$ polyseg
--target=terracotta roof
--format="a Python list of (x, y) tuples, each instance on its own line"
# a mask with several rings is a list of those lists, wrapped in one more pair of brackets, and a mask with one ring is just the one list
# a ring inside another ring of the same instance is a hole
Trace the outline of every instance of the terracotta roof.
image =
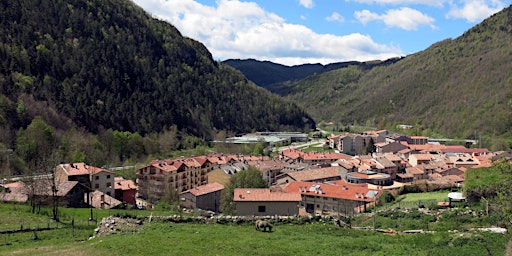
[(433, 159), (433, 156), (430, 154), (413, 154), (408, 157), (413, 157), (420, 161), (429, 161)]
[(68, 176), (87, 175), (95, 174), (101, 172), (108, 172), (114, 174), (112, 171), (88, 165), (84, 163), (73, 163), (69, 164), (63, 164), (59, 165), (59, 167), (64, 169)]
[(283, 169), (286, 163), (283, 162), (278, 160), (266, 160), (260, 161), (262, 160), (258, 160), (254, 161), (248, 161), (248, 163), (247, 164), (256, 168), (261, 171), (265, 171), (272, 170), (278, 171)]
[[(52, 189), (53, 183), (49, 180), (35, 180), (32, 186), (35, 186), (34, 194), (37, 195), (51, 196), (53, 194)], [(77, 181), (60, 181), (55, 183), (55, 184), (57, 188), (56, 196), (62, 197), (67, 195), (73, 188), (79, 184)]]
[(219, 191), (224, 189), (224, 186), (222, 184), (218, 183), (214, 182), (216, 183), (211, 183), (204, 185), (199, 186), (188, 190), (181, 193), (181, 194), (189, 192), (190, 193), (195, 196), (198, 196), (208, 194), (214, 192)]
[(413, 178), (414, 176), (410, 173), (400, 173), (395, 175), (399, 176), (397, 177), (404, 178)]
[(406, 167), (406, 172), (411, 174), (416, 175), (424, 174), (425, 172), (422, 170), (416, 167), (408, 167), (407, 169)]
[(339, 168), (337, 167), (328, 167), (326, 168), (313, 169), (302, 171), (292, 172), (288, 173), (288, 176), (297, 181), (309, 181), (318, 180), (335, 177), (340, 177)]
[(121, 190), (125, 191), (126, 190), (130, 190), (134, 189), (137, 190), (137, 187), (132, 180), (126, 180), (122, 177), (115, 177), (114, 180), (114, 189), (117, 190)]
[[(346, 183), (343, 185), (334, 185), (325, 183), (319, 184), (321, 183), (310, 182), (292, 181), (282, 190), (285, 192), (292, 193), (296, 193), (300, 191), (300, 194), (304, 195), (317, 196), (331, 198), (336, 198), (348, 200), (359, 201), (374, 201), (375, 199), (371, 197), (367, 197), (369, 193), (377, 193), (378, 197), (381, 193), (381, 190), (374, 190), (368, 189), (368, 185), (353, 185)], [(322, 192), (317, 192), (320, 190)]]
[(234, 201), (237, 202), (250, 202), (248, 201), (258, 202), (262, 201), (271, 202), (279, 201), (284, 202), (298, 202), (302, 200), (301, 196), (296, 190), (294, 193), (276, 192), (271, 192), (271, 190), (267, 188), (236, 188), (234, 191)]

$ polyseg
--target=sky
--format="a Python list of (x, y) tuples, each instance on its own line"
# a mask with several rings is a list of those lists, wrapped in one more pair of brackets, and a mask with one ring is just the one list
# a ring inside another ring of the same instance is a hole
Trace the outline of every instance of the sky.
[(175, 26), (185, 36), (196, 40), (204, 44), (212, 54), (214, 59), (221, 61), (228, 59), (253, 59), (278, 63), (290, 66), (308, 63), (317, 63), (326, 64), (347, 61), (359, 61), (384, 60), (395, 57), (405, 56), (424, 50), (434, 43), (450, 38), (455, 39), (469, 29), (495, 13), (511, 5), (512, 0), (132, 0), (155, 18), (166, 21)]

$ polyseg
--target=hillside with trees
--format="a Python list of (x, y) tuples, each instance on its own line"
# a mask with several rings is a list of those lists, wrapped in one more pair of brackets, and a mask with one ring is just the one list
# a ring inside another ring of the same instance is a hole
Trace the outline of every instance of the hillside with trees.
[[(311, 117), (294, 103), (274, 95), (250, 82), (239, 72), (228, 66), (213, 60), (209, 51), (199, 42), (183, 37), (177, 29), (168, 23), (155, 19), (130, 1), (116, 0), (97, 1), (91, 0), (56, 0), (26, 1), (0, 0), (0, 125), (0, 148), (14, 148), (17, 154), (18, 136), (24, 133), (35, 120), (39, 128), (48, 126), (46, 135), (55, 137), (47, 150), (59, 148), (68, 154), (63, 160), (82, 160), (87, 157), (102, 157), (115, 150), (118, 160), (127, 159), (134, 155), (146, 156), (169, 150), (192, 146), (198, 143), (187, 141), (190, 135), (203, 140), (211, 140), (219, 132), (226, 134), (262, 130), (274, 131), (283, 130), (306, 130), (316, 125)], [(106, 159), (94, 161), (98, 164), (105, 163)], [(175, 140), (182, 140), (181, 146)]]
[(292, 91), (295, 83), (308, 77), (321, 74), (333, 70), (353, 66), (357, 66), (364, 70), (370, 69), (376, 66), (390, 64), (396, 62), (399, 58), (382, 61), (376, 61), (362, 62), (354, 61), (334, 63), (326, 65), (318, 64), (306, 64), (291, 66), (287, 66), (267, 61), (260, 61), (252, 59), (243, 60), (233, 59), (222, 61), (240, 71), (250, 80), (256, 84), (272, 92), (283, 96), (286, 95)]
[(476, 139), (482, 142), (482, 146), (494, 149), (509, 149), (512, 145), (511, 135), (512, 113), (512, 78), (508, 71), (512, 69), (512, 46), (506, 42), (511, 42), (511, 11), (509, 7), (487, 19), (455, 39), (447, 39), (433, 45), (424, 51), (402, 58), (373, 63), (346, 62), (344, 66), (338, 66), (304, 65), (288, 67), (273, 63), (250, 60), (231, 60), (224, 62), (242, 71), (246, 76), (257, 84), (271, 91), (282, 95), (305, 107), (316, 121), (334, 122), (340, 125), (358, 124), (370, 127), (393, 129), (399, 124), (414, 125), (414, 131), (406, 131), (418, 135)]
[(308, 107), (308, 112), (318, 121), (332, 121), (343, 124), (352, 124), (356, 123), (381, 128), (395, 129), (397, 124), (407, 124), (415, 126), (415, 134), (420, 135), (435, 136), (439, 135), (458, 138), (482, 139), (482, 145), (494, 149), (509, 149), (512, 143), (512, 77), (510, 72), (512, 65), (512, 8), (508, 7), (465, 32), (462, 36), (455, 39), (447, 39), (431, 46), (425, 50), (406, 57), (391, 65), (374, 67), (370, 70), (364, 70), (357, 66), (352, 66), (309, 77), (295, 84), (289, 99)]

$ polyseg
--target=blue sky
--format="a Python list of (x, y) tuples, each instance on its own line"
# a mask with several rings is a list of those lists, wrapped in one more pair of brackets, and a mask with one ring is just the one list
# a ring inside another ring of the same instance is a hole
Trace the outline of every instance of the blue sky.
[(449, 38), (453, 39), (461, 35), (468, 29), (511, 4), (512, 0), (133, 0), (140, 6), (156, 18), (167, 21), (178, 28), (183, 35), (199, 41), (206, 46), (218, 61), (233, 58), (267, 60), (287, 65), (294, 65), (306, 63), (320, 63), (325, 64), (344, 61), (353, 61), (384, 60), (392, 57), (403, 56), (424, 50), (434, 43)]

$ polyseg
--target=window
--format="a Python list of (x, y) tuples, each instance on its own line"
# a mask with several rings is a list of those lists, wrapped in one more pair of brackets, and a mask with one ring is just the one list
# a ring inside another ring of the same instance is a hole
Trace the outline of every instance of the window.
[(105, 193), (109, 196), (111, 196), (111, 193), (109, 192)]
[(111, 183), (109, 182), (107, 182), (106, 185), (107, 188), (111, 188)]
[(110, 179), (111, 176), (109, 175), (107, 175), (107, 179)]
[(99, 184), (95, 184), (95, 187), (96, 189), (99, 188)]
[(258, 212), (266, 212), (266, 206), (258, 206)]
[(99, 176), (95, 176), (95, 180), (99, 180)]

